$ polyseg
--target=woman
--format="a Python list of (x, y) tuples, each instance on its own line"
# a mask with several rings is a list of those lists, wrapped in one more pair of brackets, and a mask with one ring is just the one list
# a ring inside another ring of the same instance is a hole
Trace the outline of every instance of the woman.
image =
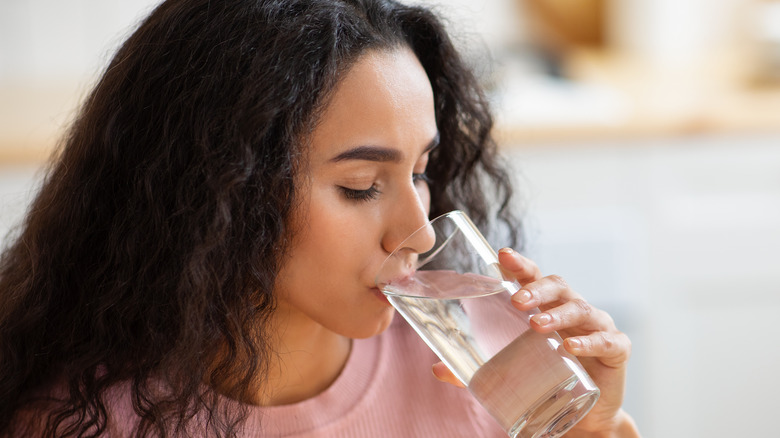
[[(30, 210), (18, 237), (3, 255), (0, 278), (0, 432), (12, 436), (504, 436), (463, 389), (437, 382), (412, 365), (435, 358), (403, 323), (392, 323), (393, 311), (373, 286), (373, 278), (380, 263), (397, 244), (429, 217), (457, 208), (465, 210), (483, 230), (502, 226), (514, 242), (518, 229), (509, 212), (511, 190), (490, 137), (491, 119), (482, 94), (435, 17), (424, 9), (381, 0), (240, 1), (168, 0), (158, 7), (119, 50), (81, 111)], [(569, 436), (637, 436), (631, 420), (620, 408), (630, 345), (605, 313), (592, 308), (556, 277), (542, 277), (533, 263), (511, 250), (502, 250), (501, 261), (525, 286), (514, 304), (521, 309), (540, 306), (547, 311), (535, 317), (535, 330), (559, 330), (603, 391), (601, 400)], [(456, 381), (440, 362), (432, 370), (441, 381)]]

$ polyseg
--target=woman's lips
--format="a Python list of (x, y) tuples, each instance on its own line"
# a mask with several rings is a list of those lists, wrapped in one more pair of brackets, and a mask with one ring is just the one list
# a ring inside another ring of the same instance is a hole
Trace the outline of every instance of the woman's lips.
[(388, 300), (386, 294), (382, 293), (380, 289), (376, 287), (375, 287), (371, 289), (371, 290), (377, 298), (389, 306), (390, 304)]

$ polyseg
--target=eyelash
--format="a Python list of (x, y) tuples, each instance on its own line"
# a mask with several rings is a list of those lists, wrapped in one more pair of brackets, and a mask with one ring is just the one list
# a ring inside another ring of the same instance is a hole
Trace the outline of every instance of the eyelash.
[(379, 191), (376, 187), (372, 185), (369, 189), (363, 190), (357, 190), (344, 187), (340, 187), (341, 191), (348, 200), (359, 201), (369, 201), (375, 199), (379, 195)]
[[(344, 187), (340, 187), (341, 191), (347, 199), (355, 201), (368, 201), (376, 199), (380, 192), (373, 184), (371, 187), (365, 190), (357, 190)], [(424, 182), (427, 184), (431, 182), (425, 173), (414, 173), (412, 176), (412, 180), (416, 183), (420, 181)]]

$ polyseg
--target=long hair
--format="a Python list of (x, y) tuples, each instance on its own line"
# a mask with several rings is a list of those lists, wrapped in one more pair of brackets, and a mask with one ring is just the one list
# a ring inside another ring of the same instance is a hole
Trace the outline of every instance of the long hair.
[[(457, 53), (440, 22), (429, 10), (382, 0), (170, 0), (159, 5), (118, 50), (70, 128), (19, 231), (0, 259), (0, 435), (16, 435), (33, 429), (47, 436), (97, 436), (108, 430), (110, 389), (126, 384), (138, 419), (136, 435), (184, 436), (196, 415), (207, 415), (197, 435), (235, 436), (247, 413), (224, 408), (224, 400), (202, 382), (221, 387), (237, 400), (265, 372), (269, 357), (266, 323), (274, 308), (274, 279), (288, 245), (288, 220), (297, 203), (294, 182), (305, 155), (302, 139), (310, 132), (338, 79), (365, 50), (409, 46), (419, 58), (432, 84), (441, 145), (431, 155), (428, 173), (431, 182), (432, 216), (457, 208), (467, 211), (481, 228), (505, 224), (514, 243), (517, 228), (508, 209), (511, 190), (490, 136), (493, 121), (477, 82)], [(48, 393), (51, 387), (61, 388), (58, 396)]]

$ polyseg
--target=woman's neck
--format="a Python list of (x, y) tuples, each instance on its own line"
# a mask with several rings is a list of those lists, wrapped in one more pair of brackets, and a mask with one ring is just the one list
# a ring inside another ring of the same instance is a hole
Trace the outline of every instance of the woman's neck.
[(343, 370), (350, 353), (352, 343), (350, 339), (335, 333), (302, 315), (292, 312), (287, 312), (282, 308), (278, 308), (273, 320), (274, 332), (279, 336), (274, 341), (268, 375), (258, 396), (252, 403), (267, 406), (291, 404), (311, 398), (321, 393), (333, 383)]
[(255, 380), (257, 384), (247, 390), (236, 392), (237, 380), (228, 379), (221, 383), (210, 383), (217, 392), (247, 404), (263, 406), (275, 406), (296, 403), (313, 397), (321, 393), (329, 387), (341, 373), (350, 355), (352, 343), (351, 339), (331, 331), (300, 313), (287, 308), (282, 304), (276, 310), (266, 329), (275, 335), (269, 341), (268, 364), (264, 375)]

